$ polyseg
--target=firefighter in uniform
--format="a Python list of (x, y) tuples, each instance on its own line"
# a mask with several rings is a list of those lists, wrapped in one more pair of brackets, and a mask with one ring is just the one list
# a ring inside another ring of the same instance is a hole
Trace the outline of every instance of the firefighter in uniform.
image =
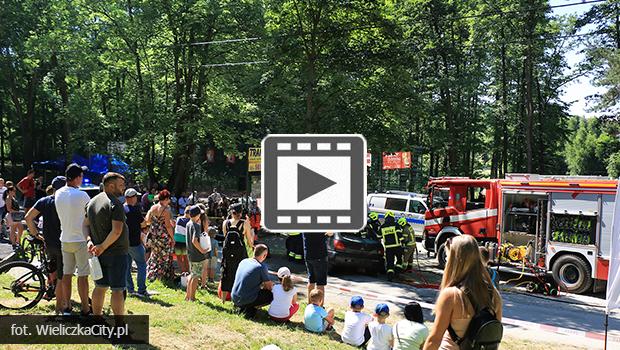
[(377, 239), (377, 238), (379, 234), (381, 224), (378, 218), (378, 214), (375, 212), (371, 212), (368, 214), (368, 218), (367, 223), (365, 228), (362, 232), (362, 235), (364, 238)]
[(380, 228), (381, 237), (385, 252), (385, 258), (387, 277), (389, 281), (392, 281), (397, 272), (402, 269), (402, 258), (403, 252), (401, 238), (401, 230), (395, 221), (394, 214), (390, 211), (386, 212), (384, 222)]
[(404, 270), (410, 272), (413, 268), (413, 258), (414, 252), (417, 256), (417, 247), (415, 239), (414, 231), (411, 225), (407, 221), (405, 217), (401, 217), (398, 221), (398, 224), (402, 231), (402, 236), (403, 256), (403, 260)]
[(303, 262), (303, 240), (302, 236), (300, 232), (290, 232), (286, 241), (286, 246), (288, 258), (289, 261), (294, 261), (299, 263)]

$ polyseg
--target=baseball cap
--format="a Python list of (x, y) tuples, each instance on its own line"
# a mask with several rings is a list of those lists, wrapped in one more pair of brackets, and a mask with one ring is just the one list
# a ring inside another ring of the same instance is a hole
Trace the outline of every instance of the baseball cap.
[(280, 267), (277, 273), (277, 275), (279, 278), (290, 277), (291, 273), (289, 268), (284, 266), (282, 267)]
[(72, 163), (68, 165), (66, 169), (65, 174), (67, 180), (72, 180), (78, 177), (88, 170), (89, 169), (85, 166), (81, 166), (76, 163)]
[(193, 217), (197, 216), (201, 214), (204, 214), (204, 211), (198, 205), (194, 205), (190, 207), (189, 212), (190, 216)]
[(61, 188), (66, 185), (66, 177), (64, 176), (57, 176), (52, 180), (51, 184), (55, 191)]
[(126, 197), (130, 197), (139, 196), (142, 194), (138, 192), (138, 191), (133, 188), (129, 188), (125, 191), (124, 196)]
[(379, 305), (378, 303), (375, 309), (375, 313), (378, 315), (389, 315), (389, 309), (388, 305), (384, 303), (380, 303)]
[(364, 301), (362, 297), (360, 296), (354, 296), (351, 298), (350, 305), (352, 307), (363, 307), (364, 305)]

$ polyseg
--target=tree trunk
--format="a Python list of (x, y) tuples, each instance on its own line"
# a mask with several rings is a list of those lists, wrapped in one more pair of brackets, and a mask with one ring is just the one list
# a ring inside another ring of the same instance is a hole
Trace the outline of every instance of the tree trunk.
[(533, 1), (528, 1), (528, 5), (531, 9), (528, 11), (527, 30), (527, 46), (525, 56), (525, 62), (524, 66), (525, 70), (525, 85), (526, 129), (526, 145), (527, 167), (527, 173), (533, 173), (533, 139), (534, 117), (533, 86), (533, 35), (536, 23), (534, 17)]
[(70, 144), (70, 122), (68, 114), (68, 105), (69, 101), (68, 86), (66, 82), (66, 75), (64, 70), (59, 65), (58, 60), (56, 54), (51, 55), (51, 65), (55, 68), (54, 75), (54, 81), (57, 89), (58, 89), (61, 99), (61, 114), (63, 121), (62, 139), (63, 141), (63, 151), (66, 161), (71, 156), (67, 154), (68, 145)]

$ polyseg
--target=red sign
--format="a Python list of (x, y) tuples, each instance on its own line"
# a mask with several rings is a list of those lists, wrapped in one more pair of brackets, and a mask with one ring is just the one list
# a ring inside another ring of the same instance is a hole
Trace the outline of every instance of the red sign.
[(395, 152), (391, 153), (387, 152), (383, 152), (383, 165), (382, 170), (399, 169), (405, 169), (411, 167), (411, 152)]

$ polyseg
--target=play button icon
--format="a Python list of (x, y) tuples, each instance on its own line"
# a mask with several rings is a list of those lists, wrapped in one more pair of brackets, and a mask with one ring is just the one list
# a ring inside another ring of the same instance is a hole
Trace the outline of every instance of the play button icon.
[(321, 175), (316, 172), (309, 169), (298, 163), (297, 175), (297, 189), (298, 187), (297, 196), (297, 201), (300, 202), (336, 184), (337, 183)]
[(366, 191), (366, 142), (362, 135), (269, 135), (262, 142), (262, 224), (269, 230), (278, 232), (287, 231), (320, 232), (328, 230), (336, 230), (346, 232), (358, 231), (363, 228), (366, 220), (366, 205), (365, 201)]

